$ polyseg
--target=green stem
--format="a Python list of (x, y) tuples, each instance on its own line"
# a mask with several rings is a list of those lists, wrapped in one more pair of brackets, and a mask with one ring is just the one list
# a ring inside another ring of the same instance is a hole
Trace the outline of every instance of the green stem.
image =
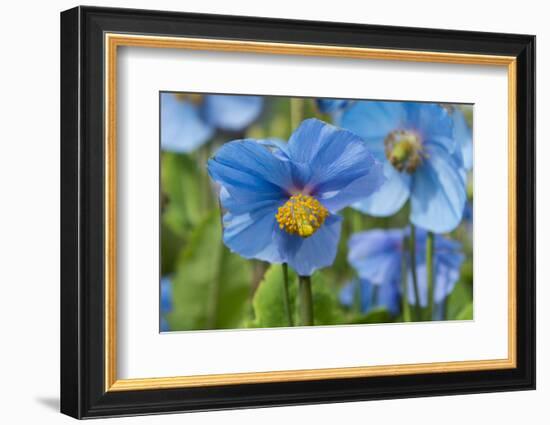
[(300, 124), (303, 120), (304, 110), (304, 100), (301, 98), (291, 98), (290, 101), (291, 128), (292, 127), (291, 131), (294, 131)]
[(313, 302), (312, 297), (311, 278), (308, 276), (299, 276), (299, 285), (300, 307), (300, 326), (313, 326)]
[(283, 300), (285, 312), (287, 316), (288, 324), (290, 326), (294, 326), (290, 304), (289, 290), (288, 267), (287, 263), (282, 263), (283, 273)]
[(416, 266), (416, 230), (415, 226), (411, 222), (410, 227), (410, 234), (409, 245), (410, 257), (411, 271), (413, 283), (413, 288), (415, 296), (415, 320), (421, 320), (421, 310), (418, 285)]
[(352, 229), (354, 233), (359, 232), (363, 229), (362, 220), (362, 215), (363, 214), (358, 211), (352, 210), (351, 212), (353, 213), (352, 218)]
[[(410, 306), (408, 300), (408, 284), (407, 261), (407, 257), (404, 251), (402, 252), (401, 261), (402, 299), (402, 304), (403, 320), (406, 322), (411, 322), (412, 320)], [(403, 251), (407, 247), (409, 242), (406, 236), (403, 239)]]
[(433, 316), (434, 300), (433, 261), (434, 247), (434, 235), (432, 232), (428, 232), (426, 242), (426, 257), (427, 279), (428, 305), (426, 315), (426, 320), (432, 320)]

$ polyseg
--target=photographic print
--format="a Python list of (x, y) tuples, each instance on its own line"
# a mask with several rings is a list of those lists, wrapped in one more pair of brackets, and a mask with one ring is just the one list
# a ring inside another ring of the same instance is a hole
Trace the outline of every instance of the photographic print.
[(352, 325), (473, 319), (473, 105), (448, 103), (161, 92), (159, 97), (161, 186), (159, 203), (161, 236), (160, 332), (305, 326)]

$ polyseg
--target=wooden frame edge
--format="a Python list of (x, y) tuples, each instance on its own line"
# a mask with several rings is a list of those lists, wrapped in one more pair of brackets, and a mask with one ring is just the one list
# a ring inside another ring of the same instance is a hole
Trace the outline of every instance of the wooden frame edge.
[[(516, 172), (517, 130), (516, 126), (517, 104), (517, 59), (513, 56), (486, 55), (388, 49), (377, 49), (320, 45), (171, 37), (106, 33), (104, 37), (105, 55), (105, 130), (105, 234), (105, 350), (104, 391), (109, 392), (198, 387), (277, 382), (304, 381), (400, 375), (510, 369), (517, 368), (517, 246), (517, 185)], [(117, 48), (121, 46), (171, 48), (202, 50), (332, 57), (379, 60), (394, 60), (417, 62), (507, 66), (508, 75), (508, 230), (508, 359), (372, 366), (244, 373), (182, 376), (158, 378), (117, 379), (116, 364), (116, 129), (116, 68)]]

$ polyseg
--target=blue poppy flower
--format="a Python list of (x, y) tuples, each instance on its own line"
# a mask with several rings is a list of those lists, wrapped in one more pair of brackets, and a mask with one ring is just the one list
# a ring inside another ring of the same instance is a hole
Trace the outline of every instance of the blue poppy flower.
[(160, 331), (163, 332), (168, 332), (171, 330), (168, 321), (165, 319), (166, 318), (161, 316), (160, 321)]
[[(410, 304), (416, 304), (408, 247), (404, 243), (404, 239), (409, 236), (409, 228), (404, 229), (372, 230), (352, 235), (348, 244), (348, 261), (355, 269), (360, 279), (383, 288), (389, 286), (394, 289), (385, 289), (386, 293), (397, 292), (402, 293), (402, 261), (406, 261), (407, 269), (407, 277), (408, 299)], [(440, 235), (435, 235), (434, 242), (433, 270), (434, 276), (434, 301), (436, 305), (441, 304), (452, 291), (460, 276), (460, 269), (464, 260), (461, 244), (457, 241), (451, 240)], [(421, 307), (426, 307), (428, 298), (427, 289), (427, 274), (425, 248), (427, 232), (418, 228), (416, 235), (416, 271), (420, 303)], [(436, 313), (433, 318), (438, 318)], [(395, 308), (394, 304), (389, 306)]]
[(470, 224), (472, 224), (473, 220), (473, 205), (472, 201), (467, 201), (469, 202), (466, 202), (463, 215), (463, 219)]
[(172, 297), (173, 297), (172, 290), (172, 284), (170, 276), (163, 276), (160, 281), (160, 324), (161, 332), (165, 332), (171, 330), (165, 316), (172, 310), (172, 304), (173, 306)]
[(335, 113), (344, 109), (351, 104), (352, 100), (342, 99), (338, 99), (318, 98), (316, 100), (316, 104), (320, 112), (330, 114)]
[(253, 258), (273, 263), (288, 263), (299, 275), (309, 276), (317, 269), (331, 265), (335, 258), (342, 220), (337, 212), (376, 191), (384, 181), (380, 163), (373, 157), (361, 139), (351, 132), (337, 128), (316, 119), (309, 119), (302, 122), (291, 136), (287, 144), (272, 140), (238, 140), (224, 144), (207, 164), (210, 177), (220, 185), (220, 201), (226, 212), (223, 218), (224, 226), (224, 243), (233, 251), (246, 258)]
[(340, 300), (341, 304), (347, 307), (353, 307), (355, 303), (355, 299), (359, 296), (361, 313), (367, 313), (373, 309), (379, 307), (386, 308), (392, 315), (397, 315), (400, 310), (400, 294), (399, 287), (391, 283), (385, 283), (381, 285), (375, 285), (364, 279), (356, 279), (343, 286), (340, 292)]
[(463, 161), (463, 166), (466, 171), (470, 171), (473, 167), (473, 131), (466, 121), (464, 114), (464, 110), (468, 109), (471, 110), (473, 106), (467, 105), (460, 107), (452, 107), (451, 111), (451, 115), (453, 122), (453, 137), (457, 142), (459, 146), (459, 150)]
[(208, 95), (161, 93), (161, 146), (163, 150), (182, 153), (191, 152), (209, 140), (217, 129), (233, 132), (242, 131), (258, 117), (263, 107), (263, 98), (259, 96), (221, 95)]
[(390, 216), (397, 212), (410, 198), (411, 206), (410, 221), (416, 225), (433, 232), (442, 233), (453, 230), (460, 223), (466, 198), (465, 177), (461, 156), (456, 154), (457, 146), (453, 133), (453, 121), (445, 109), (435, 104), (407, 102), (387, 102), (357, 101), (345, 111), (339, 122), (341, 126), (354, 132), (364, 139), (367, 146), (384, 165), (384, 174), (388, 180), (376, 194), (355, 204), (354, 207), (363, 212), (375, 216)]

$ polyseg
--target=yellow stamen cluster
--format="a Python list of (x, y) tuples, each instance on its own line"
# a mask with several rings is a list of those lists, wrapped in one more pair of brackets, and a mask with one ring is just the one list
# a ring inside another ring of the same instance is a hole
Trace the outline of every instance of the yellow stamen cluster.
[(426, 155), (424, 152), (422, 144), (418, 135), (412, 132), (404, 130), (397, 130), (390, 133), (384, 140), (386, 157), (393, 166), (400, 172), (405, 171), (408, 173), (413, 173), (421, 164), (423, 159)]
[(301, 194), (297, 194), (292, 196), (283, 206), (279, 207), (276, 215), (276, 219), (279, 225), (280, 229), (285, 231), (290, 234), (297, 235), (306, 238), (314, 234), (324, 222), (329, 215), (328, 211), (318, 200), (311, 196)]

